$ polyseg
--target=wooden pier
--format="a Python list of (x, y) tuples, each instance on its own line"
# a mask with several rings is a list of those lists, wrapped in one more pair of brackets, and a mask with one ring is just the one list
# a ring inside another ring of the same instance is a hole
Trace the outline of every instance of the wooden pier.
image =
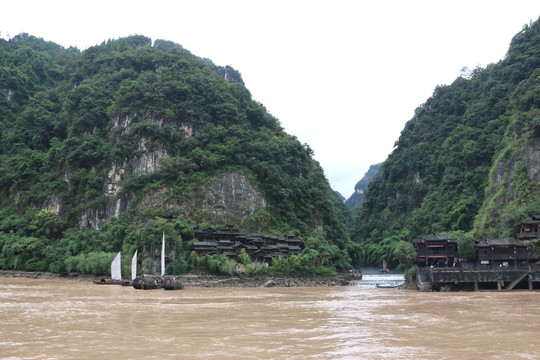
[(536, 289), (540, 289), (540, 267), (536, 265), (520, 266), (506, 268), (502, 267), (490, 268), (465, 268), (449, 267), (417, 268), (417, 283), (420, 289), (425, 291), (466, 290), (498, 290), (527, 289), (531, 290)]

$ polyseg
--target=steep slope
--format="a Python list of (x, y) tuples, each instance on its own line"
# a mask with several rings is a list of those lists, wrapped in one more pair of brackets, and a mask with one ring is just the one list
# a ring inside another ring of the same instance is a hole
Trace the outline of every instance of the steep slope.
[(540, 25), (537, 21), (515, 36), (505, 59), (484, 69), (475, 69), (470, 76), (457, 78), (452, 85), (436, 87), (432, 97), (416, 110), (414, 117), (406, 124), (393, 152), (382, 166), (379, 178), (371, 184), (362, 207), (355, 217), (354, 239), (364, 245), (367, 263), (378, 263), (382, 257), (395, 259), (393, 252), (398, 241), (409, 241), (418, 235), (450, 231), (470, 231), (475, 227), (478, 234), (496, 233), (511, 234), (514, 221), (539, 211), (537, 191), (538, 187), (537, 124), (537, 85), (540, 62)]
[(496, 157), (490, 173), (489, 180), (483, 205), (475, 222), (474, 231), (477, 236), (490, 236), (513, 237), (518, 230), (515, 226), (523, 220), (540, 213), (540, 68), (532, 73), (530, 77), (518, 86), (511, 99), (509, 125), (503, 141), (504, 147)]
[(382, 163), (378, 163), (380, 164), (371, 165), (368, 170), (364, 175), (357, 183), (354, 189), (354, 193), (347, 199), (345, 203), (350, 210), (354, 212), (360, 207), (363, 201), (366, 192), (367, 192), (369, 184), (377, 175), (379, 170)]
[[(106, 42), (83, 51), (69, 49), (23, 34), (8, 41), (0, 40), (0, 82), (4, 96), (0, 96), (1, 119), (0, 180), (1, 230), (16, 229), (21, 236), (36, 235), (25, 223), (40, 220), (38, 214), (56, 214), (54, 228), (60, 229), (47, 237), (52, 244), (67, 231), (90, 230), (108, 231), (115, 219), (127, 217), (126, 224), (145, 224), (157, 218), (215, 225), (232, 224), (244, 230), (283, 234), (290, 231), (304, 238), (313, 233), (343, 250), (349, 242), (346, 222), (319, 164), (313, 160), (311, 149), (283, 131), (278, 121), (267, 112), (263, 105), (253, 101), (238, 72), (230, 67), (220, 68), (207, 59), (200, 59), (174, 43), (137, 36)], [(110, 250), (126, 245), (116, 240), (116, 245), (107, 244), (101, 247)], [(75, 235), (79, 242), (87, 235)], [(135, 239), (125, 240), (135, 247)]]

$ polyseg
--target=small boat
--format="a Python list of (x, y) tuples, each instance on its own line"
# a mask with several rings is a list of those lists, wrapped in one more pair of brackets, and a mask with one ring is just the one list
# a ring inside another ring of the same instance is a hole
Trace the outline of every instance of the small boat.
[(141, 289), (146, 290), (162, 288), (166, 290), (179, 290), (184, 288), (184, 284), (174, 276), (165, 276), (165, 234), (163, 233), (162, 247), (161, 256), (161, 271), (160, 276), (148, 275), (136, 276), (136, 252), (132, 260), (132, 279), (133, 277), (132, 286), (136, 289)]
[(123, 283), (123, 281), (116, 280), (112, 279), (104, 278), (102, 278), (98, 280), (94, 280), (93, 283), (99, 285), (122, 285)]
[(174, 276), (166, 276), (163, 278), (163, 282), (162, 287), (166, 290), (180, 290), (184, 288), (184, 284)]
[(377, 283), (376, 286), (378, 288), (396, 288), (402, 285), (402, 283)]
[[(137, 289), (148, 290), (157, 289), (162, 287), (162, 276), (144, 274), (140, 276), (136, 276), (136, 266), (137, 257), (136, 259), (137, 251), (132, 259), (132, 277), (134, 277), (132, 284), (133, 288)], [(162, 252), (162, 264), (164, 260), (163, 244), (164, 246), (164, 239), (163, 237)], [(162, 272), (163, 275), (163, 269)]]
[[(165, 271), (165, 261), (164, 257), (165, 249), (165, 236), (163, 233), (162, 254), (162, 270), (163, 284), (163, 288), (166, 290), (180, 290), (184, 288), (184, 284), (178, 279), (176, 278), (175, 274), (175, 270), (173, 270), (173, 275), (171, 276), (166, 276), (164, 275)], [(176, 241), (175, 244), (173, 260), (176, 256)]]
[(140, 276), (137, 276), (132, 282), (132, 284), (133, 288), (137, 289), (148, 290), (157, 289), (161, 287), (162, 287), (162, 279), (159, 277), (152, 276), (150, 275), (144, 274)]
[(129, 281), (122, 280), (121, 271), (121, 252), (118, 252), (114, 259), (111, 263), (111, 278), (109, 279), (101, 278), (103, 279), (93, 281), (94, 284), (103, 285), (129, 285)]

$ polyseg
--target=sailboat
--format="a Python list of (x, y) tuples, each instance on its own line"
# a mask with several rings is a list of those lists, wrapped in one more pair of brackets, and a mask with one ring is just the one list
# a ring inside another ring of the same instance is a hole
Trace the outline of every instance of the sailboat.
[(132, 259), (131, 274), (131, 279), (132, 281), (135, 280), (137, 272), (137, 254), (138, 250), (136, 250)]
[(132, 281), (131, 285), (136, 289), (141, 289), (146, 290), (157, 289), (160, 285), (161, 281), (158, 281), (158, 279), (152, 275), (144, 274), (140, 276), (137, 276), (137, 249), (132, 259)]
[[(163, 231), (161, 255), (161, 263), (160, 276), (147, 275), (143, 274), (142, 276), (135, 276), (133, 279), (132, 286), (136, 289), (143, 289), (145, 290), (161, 288), (162, 287), (167, 290), (172, 290), (183, 289), (184, 285), (174, 276), (165, 276), (165, 235)], [(132, 277), (136, 274), (136, 258), (135, 255), (132, 261)], [(134, 265), (135, 267), (135, 272), (133, 272)]]
[(95, 284), (123, 284), (121, 272), (121, 252), (118, 252), (117, 254), (111, 263), (111, 277), (112, 278), (108, 279), (103, 278), (98, 281), (94, 281)]
[[(163, 278), (163, 285), (162, 285), (165, 290), (180, 290), (184, 288), (184, 284), (176, 278), (175, 273), (171, 276), (165, 276), (165, 234), (163, 233), (162, 247), (161, 258), (161, 275)], [(175, 245), (175, 251), (174, 253), (176, 257), (176, 242)]]
[(388, 273), (389, 271), (387, 267), (387, 263), (385, 259), (383, 259), (382, 266), (382, 268), (381, 272), (384, 273)]

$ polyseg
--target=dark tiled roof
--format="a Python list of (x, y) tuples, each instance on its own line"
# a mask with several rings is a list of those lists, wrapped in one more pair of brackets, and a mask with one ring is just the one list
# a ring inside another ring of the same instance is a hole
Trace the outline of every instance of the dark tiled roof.
[(498, 238), (496, 239), (487, 239), (479, 242), (475, 245), (479, 247), (502, 246), (527, 246), (527, 245), (520, 241), (513, 238)]
[(193, 246), (213, 246), (213, 247), (217, 246), (217, 242), (211, 241), (195, 241), (194, 243), (193, 241)]
[(414, 239), (413, 242), (416, 243), (420, 243), (423, 241), (445, 241), (450, 240), (453, 242), (457, 242), (457, 240), (453, 238), (452, 238), (448, 235), (444, 234), (440, 234), (438, 235), (424, 235), (419, 239)]

